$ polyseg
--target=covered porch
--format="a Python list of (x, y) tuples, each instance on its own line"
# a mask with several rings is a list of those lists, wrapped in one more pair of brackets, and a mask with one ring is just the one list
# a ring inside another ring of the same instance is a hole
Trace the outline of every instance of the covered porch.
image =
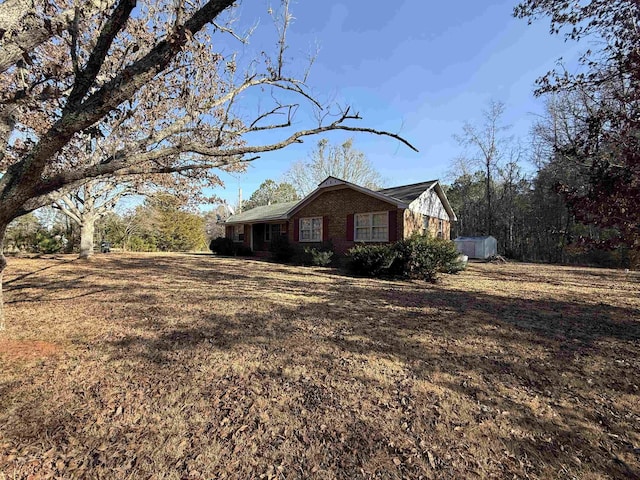
[(256, 253), (266, 253), (270, 251), (270, 247), (274, 239), (278, 239), (280, 237), (287, 237), (288, 233), (288, 222), (270, 222), (268, 223), (255, 223), (250, 225), (250, 248)]
[(226, 232), (226, 236), (236, 242), (241, 242), (259, 255), (262, 251), (266, 255), (270, 250), (271, 243), (277, 238), (289, 235), (289, 223), (288, 212), (299, 202), (288, 202), (279, 204), (260, 206), (244, 212), (232, 215), (225, 223), (227, 225)]

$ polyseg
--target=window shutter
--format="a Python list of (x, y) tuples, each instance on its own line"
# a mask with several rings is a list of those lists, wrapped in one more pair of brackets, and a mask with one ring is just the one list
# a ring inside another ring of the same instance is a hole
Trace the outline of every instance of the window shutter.
[(389, 233), (388, 237), (390, 242), (396, 242), (398, 239), (397, 230), (398, 232), (397, 217), (397, 210), (389, 211), (388, 231)]
[(294, 219), (293, 226), (293, 238), (295, 242), (299, 242), (299, 219)]
[(329, 233), (328, 225), (329, 223), (329, 217), (327, 216), (323, 216), (322, 219), (322, 241), (326, 243), (329, 239), (328, 233)]
[(353, 214), (349, 214), (348, 216), (347, 214), (346, 231), (346, 240), (349, 241), (353, 241), (354, 239), (354, 216)]
[(248, 246), (250, 246), (251, 238), (251, 233), (252, 225), (248, 224), (244, 224), (244, 236), (243, 243)]
[(233, 227), (231, 226), (226, 226), (225, 229), (225, 237), (228, 238), (233, 238)]

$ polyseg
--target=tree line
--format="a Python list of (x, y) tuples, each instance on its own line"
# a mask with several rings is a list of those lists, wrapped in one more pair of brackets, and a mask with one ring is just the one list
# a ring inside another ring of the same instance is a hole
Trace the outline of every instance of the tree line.
[(452, 179), (446, 187), (448, 197), (459, 219), (452, 227), (453, 236), (476, 236), (491, 235), (497, 238), (500, 254), (518, 260), (557, 263), (584, 263), (611, 266), (628, 266), (635, 260), (633, 245), (626, 242), (615, 226), (586, 222), (572, 204), (567, 192), (581, 192), (588, 196), (588, 185), (593, 179), (593, 169), (559, 152), (558, 132), (566, 133), (576, 128), (576, 98), (555, 93), (547, 97), (546, 113), (532, 125), (530, 138), (525, 142), (509, 135), (509, 128), (502, 123), (504, 105), (493, 101), (484, 112), (483, 121), (478, 125), (465, 125), (457, 140), (465, 147), (464, 153), (452, 163)]
[[(107, 243), (109, 247), (127, 251), (141, 252), (170, 251), (176, 252), (205, 250), (207, 245), (208, 230), (217, 224), (219, 218), (215, 216), (215, 211), (204, 214), (200, 213), (181, 198), (168, 193), (160, 193), (146, 198), (144, 202), (131, 210), (124, 212), (109, 209), (92, 224), (91, 249), (100, 248), (102, 243)], [(21, 217), (10, 225), (7, 230), (5, 247), (8, 252), (47, 253), (67, 253), (78, 252), (87, 245), (81, 245), (81, 239), (85, 234), (80, 225), (56, 208), (45, 208), (38, 211)]]
[(517, 160), (523, 150), (509, 138), (500, 122), (502, 106), (494, 103), (487, 109), (482, 125), (466, 125), (458, 140), (473, 151), (470, 165), (477, 167), (463, 173), (451, 184), (450, 195), (462, 219), (457, 226), (458, 233), (469, 234), (480, 232), (497, 236), (505, 253), (516, 258), (557, 262), (586, 260), (590, 262), (637, 267), (640, 263), (640, 121), (640, 6), (634, 0), (615, 0), (604, 2), (572, 2), (525, 0), (514, 9), (514, 16), (532, 21), (548, 17), (552, 34), (564, 35), (568, 41), (588, 41), (594, 46), (583, 53), (577, 73), (573, 74), (563, 66), (538, 78), (535, 94), (546, 101), (546, 114), (533, 125), (529, 154), (536, 167), (535, 175), (523, 176)]

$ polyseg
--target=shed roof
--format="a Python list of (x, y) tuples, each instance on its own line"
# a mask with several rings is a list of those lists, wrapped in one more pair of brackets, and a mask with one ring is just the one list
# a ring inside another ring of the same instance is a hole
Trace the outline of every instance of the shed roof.
[(478, 241), (483, 240), (492, 239), (496, 240), (494, 236), (488, 235), (490, 236), (460, 236), (455, 238), (454, 241)]
[(247, 211), (230, 216), (225, 223), (243, 223), (260, 222), (274, 220), (283, 220), (287, 219), (287, 212), (300, 202), (298, 201), (294, 201), (256, 207)]
[(423, 182), (407, 185), (399, 186), (377, 190), (377, 192), (396, 199), (406, 203), (410, 203), (417, 198), (423, 193), (433, 187), (438, 181), (436, 180), (430, 180), (432, 181)]

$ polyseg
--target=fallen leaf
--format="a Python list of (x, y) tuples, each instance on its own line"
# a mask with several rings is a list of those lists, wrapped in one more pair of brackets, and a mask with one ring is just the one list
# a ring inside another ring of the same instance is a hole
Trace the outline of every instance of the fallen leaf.
[(430, 466), (434, 469), (436, 469), (435, 459), (433, 454), (429, 451), (427, 451), (427, 454)]

